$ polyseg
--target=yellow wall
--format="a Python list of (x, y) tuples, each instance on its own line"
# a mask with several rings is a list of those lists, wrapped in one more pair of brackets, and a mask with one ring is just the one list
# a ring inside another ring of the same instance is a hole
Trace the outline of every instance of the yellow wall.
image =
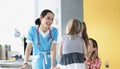
[(87, 26), (88, 33), (89, 37), (92, 37), (96, 39), (98, 43), (99, 47), (99, 55), (102, 61), (102, 65), (101, 69), (106, 69), (108, 68), (105, 68), (105, 61), (108, 61), (110, 65), (110, 67), (108, 69), (120, 69), (120, 0), (84, 0), (84, 21), (86, 22)]

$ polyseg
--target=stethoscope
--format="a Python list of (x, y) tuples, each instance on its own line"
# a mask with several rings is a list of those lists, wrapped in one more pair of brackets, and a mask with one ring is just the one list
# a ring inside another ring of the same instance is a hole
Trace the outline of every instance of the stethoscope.
[[(40, 42), (39, 31), (39, 27), (41, 26), (38, 25), (37, 29), (37, 33), (38, 45), (37, 43), (38, 47), (39, 49), (40, 47)], [(50, 28), (48, 28), (50, 36), (48, 38), (48, 42), (51, 37), (52, 41), (54, 41), (54, 37), (53, 39), (52, 34)]]

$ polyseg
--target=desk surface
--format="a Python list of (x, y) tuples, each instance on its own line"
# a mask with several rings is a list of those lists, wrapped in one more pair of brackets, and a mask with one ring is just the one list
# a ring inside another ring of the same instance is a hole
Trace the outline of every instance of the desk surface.
[[(24, 62), (24, 60), (22, 59), (20, 59), (15, 61), (9, 60), (0, 60), (0, 67), (3, 68), (17, 68), (22, 66)], [(30, 60), (28, 64), (31, 66), (31, 62)]]

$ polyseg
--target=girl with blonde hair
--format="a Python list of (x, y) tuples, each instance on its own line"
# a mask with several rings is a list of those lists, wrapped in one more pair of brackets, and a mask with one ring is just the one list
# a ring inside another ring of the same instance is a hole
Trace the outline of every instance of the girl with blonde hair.
[(84, 52), (83, 49), (84, 51), (83, 47), (85, 46), (85, 43), (83, 39), (81, 38), (83, 37), (78, 34), (81, 32), (82, 32), (82, 23), (77, 19), (72, 19), (70, 20), (69, 20), (66, 27), (66, 31), (67, 35), (63, 36), (60, 47), (59, 54), (61, 55), (60, 64), (60, 69), (85, 69), (84, 58)]

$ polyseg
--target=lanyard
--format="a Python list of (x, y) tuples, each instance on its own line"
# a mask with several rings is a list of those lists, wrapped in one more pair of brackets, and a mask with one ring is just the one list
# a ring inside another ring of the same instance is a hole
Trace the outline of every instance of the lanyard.
[[(40, 41), (39, 32), (39, 28), (40, 26), (38, 24), (37, 31), (37, 35), (38, 43), (38, 47), (40, 47)], [(48, 38), (48, 42), (51, 37), (52, 41), (54, 41), (54, 37), (53, 39), (52, 34), (50, 28), (48, 28), (49, 32), (50, 32), (50, 36)]]

